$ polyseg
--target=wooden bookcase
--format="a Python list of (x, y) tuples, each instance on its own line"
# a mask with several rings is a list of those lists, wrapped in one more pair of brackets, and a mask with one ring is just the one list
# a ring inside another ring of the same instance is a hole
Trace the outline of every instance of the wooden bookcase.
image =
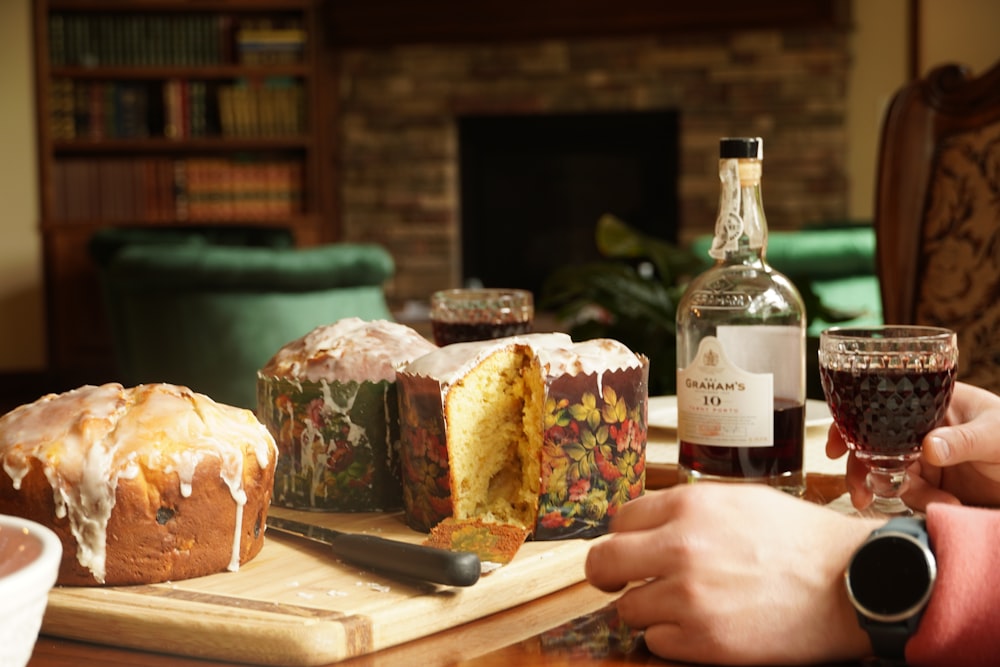
[(103, 381), (113, 375), (113, 357), (97, 271), (86, 247), (95, 230), (108, 226), (141, 227), (233, 226), (289, 229), (299, 246), (331, 241), (337, 237), (332, 167), (332, 94), (324, 94), (333, 68), (323, 44), (318, 0), (143, 0), (125, 3), (113, 0), (35, 0), (34, 15), (40, 202), (50, 372), (70, 383)]

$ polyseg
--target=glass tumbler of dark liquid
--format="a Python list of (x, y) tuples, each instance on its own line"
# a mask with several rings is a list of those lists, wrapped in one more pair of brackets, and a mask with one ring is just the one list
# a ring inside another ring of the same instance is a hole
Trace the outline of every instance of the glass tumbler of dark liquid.
[(946, 328), (900, 325), (887, 325), (878, 327), (834, 328), (821, 332), (819, 356), (820, 376), (825, 396), (835, 422), (847, 445), (868, 468), (866, 482), (875, 497), (870, 510), (864, 513), (875, 516), (897, 516), (914, 514), (900, 498), (908, 486), (907, 468), (919, 457), (924, 437), (942, 422), (951, 398), (956, 377), (958, 356), (956, 334)]
[(534, 313), (532, 292), (526, 290), (498, 288), (458, 288), (435, 292), (431, 298), (430, 316), (434, 338), (437, 345), (442, 346), (459, 342), (494, 339), (531, 332)]

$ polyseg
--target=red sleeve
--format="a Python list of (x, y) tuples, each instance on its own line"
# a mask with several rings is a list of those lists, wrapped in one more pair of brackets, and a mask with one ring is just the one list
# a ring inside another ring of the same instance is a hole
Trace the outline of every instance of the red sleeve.
[(1000, 633), (997, 629), (997, 621), (1000, 617), (1000, 511), (943, 504), (933, 504), (928, 507), (927, 520), (928, 533), (937, 559), (938, 577), (930, 601), (916, 633), (906, 645), (907, 662), (913, 666), (939, 667), (957, 665), (967, 666), (996, 665), (1000, 656)]

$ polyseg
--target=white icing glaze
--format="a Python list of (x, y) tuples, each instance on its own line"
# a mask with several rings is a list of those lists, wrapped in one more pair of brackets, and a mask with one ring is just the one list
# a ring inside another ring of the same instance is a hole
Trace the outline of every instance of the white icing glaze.
[(611, 339), (593, 339), (575, 343), (569, 348), (537, 348), (535, 352), (548, 379), (566, 375), (574, 376), (582, 374), (588, 375), (592, 374), (596, 376), (598, 396), (603, 397), (603, 379), (606, 372), (640, 367), (643, 363), (640, 357), (619, 341)]
[[(323, 433), (320, 425), (310, 419), (309, 421), (299, 422), (303, 427), (300, 439), (298, 470), (312, 470), (311, 489), (323, 488), (323, 478), (330, 472), (326, 462), (329, 452), (329, 443)], [(360, 385), (349, 395), (345, 395), (346, 404), (341, 406), (333, 398), (328, 381), (321, 381), (323, 399), (320, 411), (332, 415), (341, 415), (348, 428), (346, 433), (341, 434), (344, 440), (355, 446), (366, 434), (365, 429), (351, 421), (349, 416), (357, 396)], [(316, 508), (316, 496), (310, 492), (309, 497), (313, 508)]]
[(550, 377), (565, 375), (589, 374), (640, 367), (642, 362), (639, 356), (622, 343), (616, 340), (604, 338), (576, 342), (567, 347), (557, 346), (534, 347), (534, 352)]
[(599, 391), (603, 396), (602, 379), (604, 372), (640, 367), (643, 363), (641, 358), (621, 342), (611, 339), (593, 339), (574, 343), (568, 335), (560, 333), (544, 334), (530, 334), (505, 338), (449, 345), (415, 360), (399, 370), (407, 375), (429, 377), (440, 381), (443, 394), (451, 384), (465, 376), (469, 370), (497, 350), (517, 344), (527, 345), (538, 359), (547, 379), (568, 375), (597, 374)]
[(435, 378), (445, 386), (465, 376), (467, 372), (495, 351), (518, 344), (526, 345), (535, 350), (542, 348), (565, 348), (573, 345), (571, 338), (565, 333), (536, 333), (489, 340), (458, 343), (439, 348), (403, 366), (399, 371), (409, 375)]
[(0, 457), (15, 489), (19, 489), (33, 459), (39, 461), (53, 490), (57, 516), (66, 517), (78, 545), (77, 557), (81, 565), (89, 569), (97, 581), (104, 582), (106, 559), (106, 528), (114, 505), (118, 479), (136, 479), (145, 469), (177, 472), (183, 496), (197, 491), (191, 487), (195, 470), (206, 457), (220, 460), (221, 474), (237, 506), (230, 570), (238, 569), (243, 505), (247, 499), (243, 484), (243, 450), (249, 445), (262, 469), (278, 454), (273, 438), (251, 411), (217, 403), (186, 388), (167, 384), (153, 384), (127, 388), (115, 383), (98, 386), (85, 386), (59, 395), (51, 394), (15, 409), (0, 419)]
[(345, 318), (331, 324), (318, 327), (302, 337), (288, 343), (277, 352), (260, 371), (259, 375), (265, 377), (279, 377), (313, 381), (325, 380), (350, 381), (394, 381), (397, 367), (436, 349), (435, 345), (408, 326), (384, 320), (366, 321), (356, 318)]

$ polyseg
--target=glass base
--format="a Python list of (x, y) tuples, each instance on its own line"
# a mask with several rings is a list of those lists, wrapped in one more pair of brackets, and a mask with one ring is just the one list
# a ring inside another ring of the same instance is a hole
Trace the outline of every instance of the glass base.
[(909, 507), (899, 498), (884, 498), (876, 496), (871, 505), (870, 504), (866, 509), (855, 512), (859, 516), (869, 518), (882, 518), (889, 519), (899, 517), (919, 517), (923, 515)]
[(801, 471), (796, 471), (774, 476), (760, 477), (731, 477), (706, 474), (690, 469), (683, 465), (678, 465), (678, 483), (688, 484), (708, 481), (713, 482), (747, 484), (764, 484), (778, 489), (796, 497), (803, 497), (806, 491), (805, 474)]

